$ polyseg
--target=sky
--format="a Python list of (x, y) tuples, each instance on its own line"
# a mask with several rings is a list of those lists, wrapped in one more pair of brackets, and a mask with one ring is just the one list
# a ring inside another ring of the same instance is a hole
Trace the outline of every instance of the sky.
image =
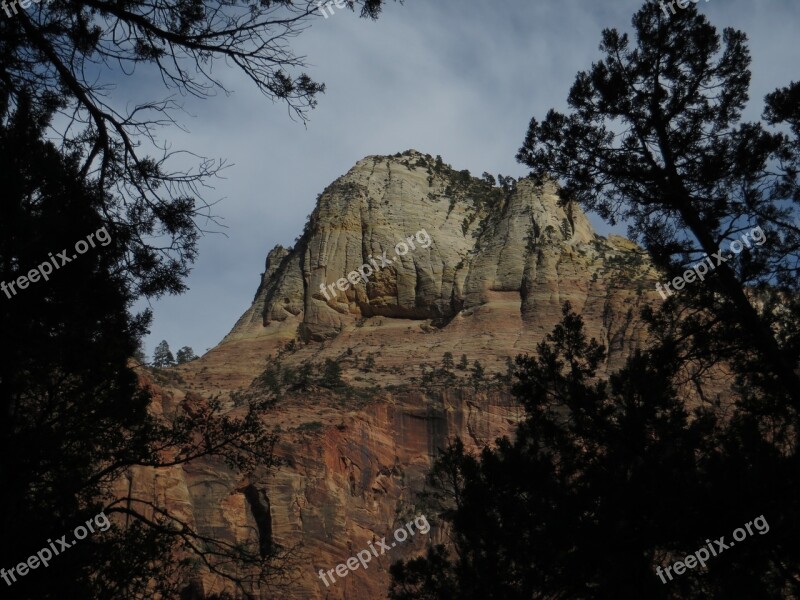
[[(366, 155), (391, 154), (409, 149), (440, 156), (456, 169), (521, 177), (528, 171), (514, 160), (532, 116), (542, 119), (550, 108), (566, 111), (565, 99), (576, 74), (600, 58), (598, 47), (602, 28), (612, 27), (629, 32), (631, 16), (643, 5), (641, 0), (406, 0), (404, 4), (388, 4), (378, 21), (362, 20), (348, 10), (334, 9), (334, 15), (316, 17), (309, 28), (291, 42), (294, 52), (306, 57), (308, 74), (328, 86), (306, 124), (292, 119), (284, 104), (264, 98), (246, 78), (229, 68), (215, 71), (233, 92), (203, 100), (185, 99), (179, 122), (186, 131), (169, 132), (170, 144), (202, 156), (226, 160), (230, 166), (205, 194), (223, 226), (201, 238), (187, 293), (136, 305), (137, 311), (149, 305), (155, 315), (144, 349), (149, 356), (158, 342), (165, 338), (173, 350), (188, 345), (201, 355), (220, 341), (253, 300), (268, 251), (276, 245), (292, 246), (322, 190)], [(752, 62), (751, 101), (744, 118), (756, 120), (762, 111), (764, 94), (798, 79), (800, 4), (797, 0), (700, 0), (697, 6), (717, 28), (734, 27), (748, 33)], [(165, 94), (156, 81), (136, 81), (136, 93), (160, 99)], [(599, 234), (624, 233), (589, 215)]]

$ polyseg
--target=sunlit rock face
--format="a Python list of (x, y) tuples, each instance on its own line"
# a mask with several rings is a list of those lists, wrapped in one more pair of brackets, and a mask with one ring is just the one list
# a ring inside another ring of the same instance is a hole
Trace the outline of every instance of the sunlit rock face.
[[(560, 319), (565, 300), (584, 316), (588, 333), (610, 349), (605, 372), (618, 368), (630, 352), (644, 343), (646, 332), (636, 316), (643, 305), (656, 300), (653, 269), (638, 247), (623, 238), (597, 236), (580, 208), (560, 205), (555, 185), (524, 180), (499, 185), (455, 171), (432, 156), (410, 151), (392, 157), (370, 155), (325, 189), (294, 248), (275, 247), (268, 256), (253, 303), (222, 342), (202, 358), (177, 368), (174, 379), (157, 383), (159, 409), (168, 412), (209, 397), (247, 388), (268, 367), (294, 371), (309, 363), (318, 382), (326, 358), (338, 362), (346, 386), (336, 392), (313, 383), (305, 391), (287, 392), (264, 420), (280, 432), (276, 467), (259, 473), (235, 474), (221, 463), (204, 461), (166, 472), (139, 471), (122, 484), (164, 502), (202, 530), (235, 542), (250, 541), (263, 551), (298, 547), (297, 559), (291, 564), (296, 581), (276, 595), (265, 590), (255, 597), (355, 599), (386, 598), (390, 562), (420, 553), (428, 543), (444, 541), (444, 534), (436, 525), (428, 535), (418, 534), (326, 588), (317, 571), (333, 569), (425, 510), (417, 503), (426, 473), (439, 450), (458, 435), (474, 450), (512, 433), (523, 412), (498, 376), (506, 374), (507, 358), (531, 352)], [(453, 369), (455, 381), (428, 375), (449, 351), (457, 364), (465, 354), (469, 370)], [(227, 588), (220, 580), (205, 573), (194, 580), (192, 592), (198, 599)], [(370, 264), (373, 272), (353, 284), (345, 278)], [(472, 380), (475, 360), (485, 369), (485, 381)]]

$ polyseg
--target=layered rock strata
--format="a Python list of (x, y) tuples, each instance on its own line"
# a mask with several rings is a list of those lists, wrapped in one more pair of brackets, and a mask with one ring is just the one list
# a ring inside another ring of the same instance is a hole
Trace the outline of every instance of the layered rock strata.
[[(277, 467), (262, 474), (235, 475), (220, 464), (208, 462), (164, 473), (139, 473), (132, 486), (176, 508), (201, 529), (233, 540), (257, 539), (263, 548), (303, 546), (297, 581), (281, 598), (386, 598), (389, 562), (421, 551), (427, 543), (442, 541), (442, 531), (435, 527), (428, 536), (417, 535), (385, 557), (326, 588), (317, 575), (318, 569), (331, 569), (420, 512), (418, 493), (437, 452), (458, 435), (475, 450), (512, 431), (523, 413), (503, 383), (491, 379), (505, 372), (508, 357), (531, 352), (560, 319), (562, 303), (569, 301), (584, 317), (589, 333), (610, 349), (606, 371), (619, 367), (627, 355), (645, 341), (645, 330), (635, 317), (643, 304), (656, 300), (652, 269), (640, 249), (621, 237), (598, 237), (578, 206), (561, 206), (554, 184), (504, 180), (498, 185), (454, 170), (432, 156), (410, 151), (393, 156), (371, 156), (362, 160), (323, 192), (296, 247), (271, 250), (253, 303), (222, 342), (201, 359), (176, 369), (178, 383), (161, 385), (166, 411), (191, 398), (246, 389), (265, 368), (298, 369), (308, 363), (317, 375), (326, 358), (340, 364), (346, 391), (334, 392), (312, 384), (306, 392), (287, 394), (265, 420), (281, 432)], [(455, 383), (429, 377), (446, 352), (482, 364), (487, 382), (473, 381), (469, 371), (454, 370)], [(328, 287), (384, 254), (393, 262), (345, 291)], [(196, 584), (207, 594), (221, 590), (221, 583), (208, 575)], [(416, 245), (399, 257), (395, 246), (404, 241)], [(431, 241), (422, 245), (413, 235), (424, 230)]]

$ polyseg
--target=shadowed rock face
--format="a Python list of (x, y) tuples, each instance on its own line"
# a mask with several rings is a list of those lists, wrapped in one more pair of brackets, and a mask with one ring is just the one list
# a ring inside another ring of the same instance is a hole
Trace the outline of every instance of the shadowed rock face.
[[(143, 472), (134, 475), (133, 489), (165, 501), (202, 530), (235, 541), (251, 540), (267, 551), (302, 544), (303, 557), (295, 563), (297, 580), (280, 598), (385, 598), (391, 561), (412, 556), (445, 536), (436, 524), (428, 535), (419, 534), (328, 587), (316, 576), (319, 569), (329, 570), (425, 511), (416, 501), (435, 454), (457, 435), (475, 450), (512, 431), (524, 412), (501, 383), (473, 385), (469, 371), (455, 371), (457, 382), (422, 382), (423, 372), (441, 366), (443, 353), (480, 361), (488, 379), (505, 372), (507, 357), (531, 352), (560, 319), (561, 306), (567, 299), (585, 318), (588, 333), (610, 349), (606, 370), (614, 370), (646, 337), (635, 317), (642, 305), (657, 300), (650, 263), (634, 245), (621, 237), (599, 238), (578, 207), (559, 206), (556, 187), (524, 180), (502, 188), (453, 170), (429, 156), (410, 151), (396, 157), (366, 157), (323, 192), (295, 249), (274, 248), (270, 253), (253, 303), (222, 343), (200, 359), (176, 369), (183, 382), (159, 390), (159, 411), (177, 410), (188, 399), (246, 388), (279, 354), (283, 369), (312, 364), (318, 375), (326, 357), (339, 362), (347, 388), (336, 392), (318, 387), (284, 398), (264, 420), (282, 431), (276, 455), (281, 464), (268, 473), (239, 475), (211, 461), (163, 473)], [(385, 253), (393, 262), (347, 290), (321, 292), (320, 285), (332, 284)], [(206, 574), (198, 582), (205, 594), (221, 591), (221, 583)], [(398, 242), (416, 246), (398, 257)]]
[(270, 503), (268, 498), (264, 490), (258, 489), (255, 485), (251, 484), (244, 488), (243, 492), (253, 518), (257, 527), (260, 554), (263, 559), (271, 554), (273, 548)]

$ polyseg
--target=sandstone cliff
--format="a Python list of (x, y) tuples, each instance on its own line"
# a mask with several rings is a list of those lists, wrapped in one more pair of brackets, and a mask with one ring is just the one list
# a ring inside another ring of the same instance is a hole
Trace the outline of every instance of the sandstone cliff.
[[(234, 475), (220, 464), (199, 464), (165, 473), (136, 473), (132, 487), (169, 503), (200, 528), (236, 540), (266, 535), (282, 548), (302, 544), (304, 558), (296, 564), (298, 580), (282, 598), (386, 598), (389, 562), (421, 551), (425, 544), (443, 539), (439, 528), (401, 544), (366, 571), (360, 569), (326, 589), (316, 571), (332, 568), (425, 509), (414, 504), (436, 451), (458, 434), (476, 449), (511, 431), (523, 414), (498, 376), (506, 372), (506, 358), (532, 351), (558, 320), (564, 300), (584, 315), (589, 333), (610, 348), (607, 369), (617, 368), (646, 335), (635, 316), (642, 304), (654, 301), (653, 272), (641, 251), (624, 238), (597, 236), (579, 207), (559, 205), (556, 187), (525, 179), (497, 184), (456, 171), (430, 155), (410, 151), (393, 156), (369, 156), (324, 190), (295, 248), (277, 247), (270, 252), (253, 303), (222, 342), (201, 359), (176, 369), (180, 384), (162, 386), (164, 410), (171, 410), (190, 393), (206, 396), (246, 388), (279, 358), (278, 375), (308, 365), (316, 374), (326, 358), (339, 363), (347, 388), (339, 394), (313, 385), (305, 392), (287, 395), (265, 419), (281, 432), (280, 466), (265, 474)], [(454, 370), (456, 382), (438, 381), (430, 375), (446, 351), (482, 363), (486, 381), (472, 381), (469, 371)], [(392, 262), (343, 292), (327, 287), (385, 253)], [(220, 583), (207, 575), (200, 582), (206, 594), (221, 591)], [(399, 256), (397, 244), (415, 245)], [(430, 243), (412, 236), (425, 231)]]

